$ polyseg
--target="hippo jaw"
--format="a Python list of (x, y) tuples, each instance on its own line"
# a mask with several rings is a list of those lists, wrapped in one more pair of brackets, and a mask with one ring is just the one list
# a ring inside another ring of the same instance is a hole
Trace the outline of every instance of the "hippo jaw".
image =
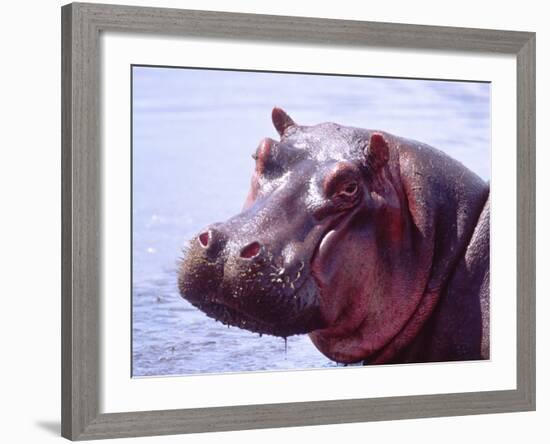
[[(318, 309), (315, 305), (304, 307), (294, 304), (282, 305), (279, 311), (280, 318), (276, 319), (262, 311), (261, 306), (253, 310), (249, 310), (241, 304), (232, 302), (232, 295), (219, 297), (204, 297), (199, 300), (187, 295), (185, 286), (180, 284), (181, 291), (185, 298), (208, 316), (225, 325), (238, 327), (256, 333), (284, 337), (300, 334), (307, 333), (322, 326), (319, 316)], [(302, 293), (307, 293), (308, 298), (317, 291), (311, 280), (305, 280), (295, 293), (286, 297), (290, 299), (300, 300), (305, 297)], [(302, 311), (296, 312), (297, 308)]]
[(233, 238), (228, 235), (251, 216), (246, 211), (225, 223), (213, 225), (191, 240), (180, 264), (178, 282), (180, 295), (209, 316), (229, 326), (234, 326), (258, 333), (284, 337), (306, 333), (327, 327), (325, 316), (322, 311), (322, 294), (331, 292), (319, 264), (328, 253), (329, 246), (342, 228), (352, 221), (357, 211), (339, 213), (312, 226), (299, 242), (289, 241), (275, 248), (265, 243), (240, 241), (238, 235)]
[[(269, 246), (253, 242), (240, 248), (235, 248), (236, 240), (228, 240), (228, 235), (222, 234), (231, 230), (226, 225), (232, 226), (234, 220), (227, 223), (211, 227), (191, 241), (180, 265), (178, 282), (181, 295), (208, 316), (229, 326), (235, 326), (257, 333), (285, 337), (297, 334), (303, 334), (324, 326), (319, 309), (319, 290), (316, 282), (311, 273), (311, 258), (316, 248), (311, 248), (311, 254), (303, 253), (286, 261), (284, 256), (290, 254), (283, 248), (277, 256)], [(316, 230), (310, 234), (308, 241), (317, 244), (321, 233)]]

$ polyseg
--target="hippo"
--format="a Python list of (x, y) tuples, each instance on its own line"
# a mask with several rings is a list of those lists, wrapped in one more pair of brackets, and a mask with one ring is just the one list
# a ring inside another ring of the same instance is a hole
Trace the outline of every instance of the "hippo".
[(320, 352), (337, 363), (389, 364), (489, 359), (489, 243), (490, 223), (489, 184), (459, 162), (433, 147), (379, 130), (370, 130), (330, 123), (307, 126), (299, 125), (281, 108), (273, 108), (271, 120), (281, 139), (263, 138), (253, 156), (255, 167), (242, 212), (226, 221), (210, 225), (189, 242), (178, 269), (178, 285), (181, 296), (209, 316), (225, 324), (255, 332), (283, 337), (306, 333)]

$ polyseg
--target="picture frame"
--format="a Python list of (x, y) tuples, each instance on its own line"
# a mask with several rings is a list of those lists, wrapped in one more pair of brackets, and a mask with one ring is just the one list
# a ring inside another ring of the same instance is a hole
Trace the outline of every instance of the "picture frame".
[[(534, 410), (535, 406), (535, 34), (530, 32), (503, 31), (324, 19), (77, 3), (62, 7), (62, 358), (62, 436), (75, 440), (313, 425)], [(312, 43), (334, 47), (363, 47), (402, 48), (512, 55), (516, 57), (517, 79), (517, 387), (512, 390), (304, 402), (113, 413), (101, 413), (99, 396), (100, 326), (100, 262), (102, 243), (100, 222), (102, 177), (99, 80), (101, 53), (99, 37), (103, 31), (240, 39), (262, 42)]]

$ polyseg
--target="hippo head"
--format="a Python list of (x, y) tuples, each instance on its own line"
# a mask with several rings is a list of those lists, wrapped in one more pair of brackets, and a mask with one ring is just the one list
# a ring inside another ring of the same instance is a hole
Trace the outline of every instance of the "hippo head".
[[(366, 321), (375, 333), (367, 351), (373, 350), (385, 339), (383, 331), (398, 326), (408, 315), (406, 308), (394, 309), (382, 320), (376, 315), (386, 308), (382, 300), (392, 304), (391, 294), (384, 298), (391, 284), (392, 269), (397, 268), (393, 252), (402, 241), (401, 199), (386, 171), (389, 155), (387, 138), (380, 133), (327, 123), (311, 126), (298, 126), (283, 110), (275, 108), (272, 113), (273, 123), (281, 138), (277, 141), (267, 138), (261, 141), (254, 155), (255, 165), (250, 190), (241, 213), (223, 222), (206, 227), (190, 242), (180, 266), (178, 282), (181, 296), (216, 320), (255, 332), (285, 337), (310, 332), (314, 343), (331, 358), (343, 362), (352, 362), (364, 357), (365, 351), (348, 351), (349, 345), (335, 347), (330, 338), (353, 336)], [(393, 285), (403, 284), (403, 280), (395, 279)]]

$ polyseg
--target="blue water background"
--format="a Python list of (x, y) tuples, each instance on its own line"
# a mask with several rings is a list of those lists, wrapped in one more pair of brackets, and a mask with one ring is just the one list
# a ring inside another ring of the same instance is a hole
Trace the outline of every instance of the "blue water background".
[(176, 283), (176, 263), (186, 242), (202, 228), (215, 221), (222, 221), (239, 212), (245, 199), (253, 167), (251, 156), (262, 137), (278, 138), (269, 117), (273, 106), (282, 106), (300, 125), (332, 121), (351, 126), (383, 130), (427, 143), (446, 152), (463, 163), (486, 180), (490, 179), (490, 84), (482, 83), (243, 72), (169, 68), (133, 67), (133, 216), (132, 347), (134, 376), (171, 375), (332, 367), (337, 365), (317, 351), (307, 336), (290, 337), (286, 346), (282, 339), (226, 327), (202, 314), (179, 296)]

